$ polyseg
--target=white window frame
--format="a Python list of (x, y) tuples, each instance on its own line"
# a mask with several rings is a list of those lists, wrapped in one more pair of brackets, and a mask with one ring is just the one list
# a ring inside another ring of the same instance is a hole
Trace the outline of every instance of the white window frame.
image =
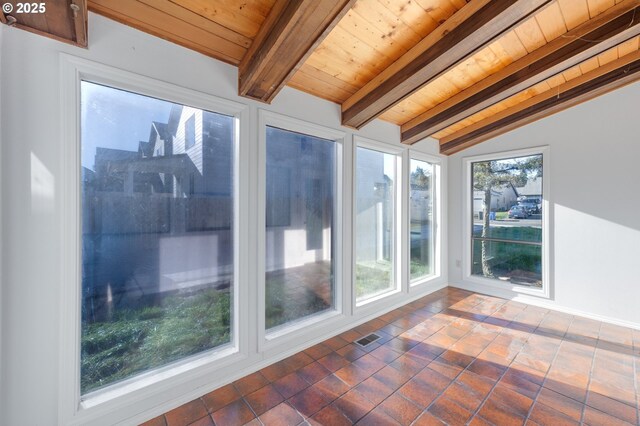
[[(463, 158), (464, 170), (463, 211), (462, 218), (463, 240), (463, 281), (504, 292), (508, 292), (514, 295), (530, 295), (549, 299), (552, 293), (552, 283), (550, 279), (550, 233), (551, 223), (549, 213), (551, 200), (550, 181), (550, 163), (549, 146), (542, 146), (525, 149), (505, 151)], [(472, 171), (472, 164), (477, 162), (524, 157), (533, 155), (543, 155), (543, 178), (542, 187), (543, 191), (542, 210), (542, 289), (536, 289), (478, 276), (471, 274), (472, 264), (472, 226), (469, 225), (472, 220), (472, 205), (471, 201), (473, 196)]]
[[(261, 109), (258, 112), (258, 186), (257, 255), (258, 287), (255, 293), (258, 300), (254, 300), (258, 315), (258, 348), (260, 352), (267, 351), (306, 339), (310, 333), (317, 333), (326, 326), (327, 322), (344, 316), (345, 310), (343, 261), (344, 251), (344, 213), (343, 205), (344, 193), (343, 189), (344, 173), (343, 161), (346, 133), (269, 111)], [(267, 331), (265, 323), (266, 303), (265, 299), (266, 291), (266, 172), (266, 130), (268, 126), (337, 142), (335, 176), (336, 182), (334, 198), (334, 223), (333, 238), (335, 238), (334, 268), (334, 295), (333, 308), (280, 326), (272, 331)]]
[(419, 151), (409, 150), (407, 173), (407, 191), (410, 191), (410, 163), (411, 159), (429, 163), (432, 165), (432, 193), (433, 195), (432, 204), (433, 236), (432, 247), (433, 251), (432, 262), (432, 273), (415, 279), (411, 279), (410, 270), (410, 250), (411, 246), (410, 225), (411, 208), (407, 206), (407, 239), (406, 243), (407, 249), (406, 264), (407, 270), (406, 274), (409, 281), (409, 287), (411, 288), (427, 284), (442, 277), (442, 263), (443, 259), (442, 252), (442, 208), (443, 204), (441, 200), (442, 195), (441, 191), (443, 178), (441, 158), (426, 154)]
[[(213, 96), (66, 54), (60, 54), (61, 101), (61, 140), (67, 144), (60, 154), (63, 174), (61, 180), (63, 214), (60, 225), (63, 230), (61, 282), (65, 284), (60, 291), (60, 309), (59, 416), (60, 424), (85, 424), (100, 418), (107, 412), (113, 412), (131, 406), (139, 401), (156, 399), (161, 403), (166, 397), (161, 396), (172, 389), (202, 381), (204, 377), (224, 377), (224, 368), (248, 357), (250, 313), (248, 303), (247, 275), (249, 254), (243, 252), (248, 245), (248, 180), (245, 176), (250, 168), (246, 159), (248, 124), (248, 109), (246, 105)], [(232, 336), (230, 344), (198, 354), (91, 392), (83, 396), (80, 391), (81, 331), (81, 295), (82, 291), (81, 258), (81, 182), (80, 81), (87, 81), (235, 117), (236, 131), (234, 147), (234, 274)]]
[[(406, 264), (408, 245), (403, 243), (404, 234), (408, 228), (408, 218), (404, 212), (407, 211), (408, 201), (408, 180), (405, 175), (408, 169), (408, 150), (404, 147), (389, 144), (358, 136), (354, 136), (353, 152), (352, 185), (352, 199), (353, 213), (351, 219), (353, 252), (352, 259), (352, 299), (356, 311), (399, 293), (408, 293), (408, 282), (407, 278), (408, 268)], [(394, 219), (393, 266), (392, 275), (394, 279), (394, 288), (363, 300), (358, 301), (356, 297), (356, 272), (357, 246), (356, 242), (357, 236), (356, 217), (357, 189), (357, 151), (359, 147), (395, 156), (396, 160), (396, 179), (394, 191)]]

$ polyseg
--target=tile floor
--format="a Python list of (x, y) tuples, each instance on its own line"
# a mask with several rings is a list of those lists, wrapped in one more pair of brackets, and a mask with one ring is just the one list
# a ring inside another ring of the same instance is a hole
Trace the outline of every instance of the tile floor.
[[(301, 424), (320, 425), (440, 425), (562, 425), (583, 424), (596, 425), (639, 425), (640, 385), (640, 331), (452, 288), (446, 288), (368, 322), (201, 397), (150, 421), (144, 425), (297, 425)], [(351, 342), (374, 331), (381, 337), (363, 349)]]

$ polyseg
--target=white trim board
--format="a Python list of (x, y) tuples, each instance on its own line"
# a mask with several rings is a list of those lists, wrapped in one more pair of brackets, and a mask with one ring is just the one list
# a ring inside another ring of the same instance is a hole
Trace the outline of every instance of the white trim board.
[(640, 330), (640, 323), (633, 322), (596, 314), (589, 313), (581, 310), (559, 305), (552, 301), (545, 299), (533, 297), (525, 294), (516, 294), (509, 289), (503, 290), (491, 287), (484, 286), (481, 284), (466, 282), (459, 282), (455, 283), (449, 283), (448, 286), (477, 293), (514, 301), (551, 310), (595, 320), (610, 324), (616, 325), (633, 329)]

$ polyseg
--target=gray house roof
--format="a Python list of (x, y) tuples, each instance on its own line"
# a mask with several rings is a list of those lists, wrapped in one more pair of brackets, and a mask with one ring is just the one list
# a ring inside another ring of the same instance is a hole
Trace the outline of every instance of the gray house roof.
[(144, 157), (151, 157), (153, 153), (153, 145), (149, 142), (144, 141), (140, 141), (139, 144), (139, 148), (138, 152)]
[(157, 132), (161, 139), (166, 140), (167, 140), (169, 135), (168, 129), (168, 125), (169, 124), (156, 121), (152, 121), (152, 129), (155, 128)]

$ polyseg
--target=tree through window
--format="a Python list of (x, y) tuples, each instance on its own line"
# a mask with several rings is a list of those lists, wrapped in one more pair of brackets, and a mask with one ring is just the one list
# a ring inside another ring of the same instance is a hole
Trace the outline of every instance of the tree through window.
[(540, 154), (528, 156), (484, 161), (472, 163), (472, 255), (471, 274), (521, 285), (533, 287), (542, 287), (542, 200), (543, 156)]

